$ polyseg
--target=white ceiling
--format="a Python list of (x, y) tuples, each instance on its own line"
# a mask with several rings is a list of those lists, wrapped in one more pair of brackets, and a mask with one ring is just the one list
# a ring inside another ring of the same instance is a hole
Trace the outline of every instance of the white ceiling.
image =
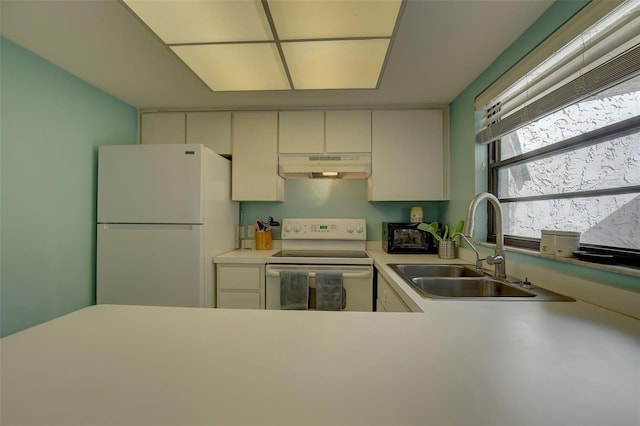
[(549, 0), (408, 0), (379, 90), (360, 90), (240, 92), (212, 92), (117, 0), (0, 0), (1, 32), (3, 36), (32, 51), (120, 99), (143, 110), (156, 109), (245, 109), (315, 107), (402, 106), (448, 104), (533, 23), (553, 1)]

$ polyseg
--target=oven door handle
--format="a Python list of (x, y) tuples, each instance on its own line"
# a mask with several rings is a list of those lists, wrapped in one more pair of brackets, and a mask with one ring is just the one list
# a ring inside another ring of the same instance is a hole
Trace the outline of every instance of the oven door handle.
[[(359, 272), (343, 272), (342, 274), (344, 279), (353, 278), (370, 278), (372, 275), (372, 271), (370, 270)], [(280, 270), (276, 269), (267, 269), (266, 275), (270, 277), (280, 277)], [(316, 277), (316, 272), (310, 271), (308, 273), (310, 278)]]

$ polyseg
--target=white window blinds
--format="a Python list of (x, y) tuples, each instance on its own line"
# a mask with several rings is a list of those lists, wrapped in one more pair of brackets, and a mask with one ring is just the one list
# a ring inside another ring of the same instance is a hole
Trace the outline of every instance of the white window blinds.
[[(535, 120), (626, 80), (640, 74), (640, 0), (630, 0), (622, 2), (599, 1), (595, 0), (559, 30), (560, 36), (553, 37), (531, 53), (529, 57), (540, 57), (541, 53), (558, 50), (510, 85), (518, 70), (507, 73), (476, 98), (476, 108), (483, 116), (475, 139), (480, 143), (489, 143)], [(578, 35), (562, 47), (556, 46), (562, 38), (573, 33)], [(585, 29), (585, 22), (589, 23)], [(527, 63), (527, 58), (522, 62)]]

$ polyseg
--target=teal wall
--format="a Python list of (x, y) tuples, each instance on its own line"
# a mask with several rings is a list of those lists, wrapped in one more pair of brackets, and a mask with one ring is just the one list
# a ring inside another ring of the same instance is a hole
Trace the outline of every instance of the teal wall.
[[(450, 106), (451, 128), (451, 200), (443, 211), (444, 221), (453, 222), (458, 218), (465, 216), (468, 203), (474, 195), (487, 189), (487, 172), (482, 167), (487, 158), (487, 147), (476, 144), (474, 137), (475, 121), (474, 98), (545, 39), (589, 2), (580, 0), (555, 1), (546, 12), (514, 43), (499, 56), (494, 62), (457, 96)], [(591, 280), (640, 291), (640, 280), (636, 277), (608, 272), (569, 264), (522, 254), (509, 253), (508, 257), (521, 263), (542, 267)], [(486, 235), (486, 220), (483, 209), (478, 209), (474, 239), (483, 240)], [(481, 251), (488, 253), (488, 249), (481, 248)]]
[[(315, 180), (290, 179), (285, 181), (285, 202), (243, 202), (240, 207), (241, 213), (244, 213), (244, 226), (254, 222), (256, 218), (266, 219), (270, 216), (277, 220), (287, 217), (365, 218), (367, 222), (367, 240), (372, 241), (381, 241), (381, 225), (382, 221), (397, 222), (409, 222), (410, 212), (411, 207), (418, 206), (423, 208), (425, 221), (441, 221), (442, 212), (446, 202), (367, 202), (367, 180), (314, 179)], [(274, 228), (274, 238), (280, 239), (280, 228)], [(402, 185), (402, 181), (397, 184)]]
[(136, 144), (137, 113), (135, 108), (105, 93), (6, 39), (0, 37), (0, 97), (1, 113), (0, 136), (0, 332), (3, 336), (95, 303), (95, 255), (97, 146), (105, 144)]
[[(561, 0), (553, 3), (541, 17), (514, 43), (501, 54), (495, 61), (455, 98), (450, 107), (450, 120), (451, 124), (450, 135), (451, 157), (451, 200), (444, 213), (446, 221), (453, 221), (457, 218), (466, 216), (466, 210), (473, 195), (487, 190), (487, 172), (483, 167), (487, 160), (487, 147), (475, 143), (475, 116), (474, 99), (484, 90), (519, 61), (588, 3), (588, 0)], [(476, 237), (481, 240), (486, 233), (486, 220), (479, 219), (476, 223)]]
[[(91, 304), (95, 302), (95, 205), (97, 146), (105, 144), (136, 144), (137, 118), (135, 109), (0, 36), (0, 335), (6, 335)], [(425, 219), (453, 223), (465, 216), (467, 205), (473, 195), (486, 189), (486, 172), (480, 168), (486, 157), (486, 148), (474, 144), (474, 98), (589, 1), (579, 0), (555, 1), (545, 14), (451, 103), (451, 202), (368, 202), (366, 180), (290, 180), (285, 183), (285, 203), (246, 202), (241, 204), (246, 226), (256, 218), (311, 217), (362, 217), (368, 220), (368, 240), (381, 240), (381, 221), (407, 221), (411, 206), (422, 206), (425, 212)], [(512, 253), (509, 257), (518, 261), (622, 287), (640, 290), (638, 278)], [(487, 231), (479, 219), (476, 238)], [(275, 238), (279, 238), (279, 229), (275, 228)]]

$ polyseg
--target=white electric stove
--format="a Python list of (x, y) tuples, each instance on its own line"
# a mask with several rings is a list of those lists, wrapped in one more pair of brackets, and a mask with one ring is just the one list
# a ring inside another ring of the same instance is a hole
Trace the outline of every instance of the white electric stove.
[(267, 259), (266, 274), (266, 309), (280, 309), (280, 271), (301, 271), (309, 274), (310, 291), (311, 297), (309, 305), (313, 309), (314, 302), (313, 297), (315, 284), (314, 280), (316, 272), (334, 272), (341, 273), (343, 278), (344, 300), (343, 310), (360, 311), (372, 311), (374, 305), (373, 294), (373, 260), (366, 252), (366, 219), (312, 218), (284, 218), (282, 222), (282, 231), (281, 236), (282, 250)]

